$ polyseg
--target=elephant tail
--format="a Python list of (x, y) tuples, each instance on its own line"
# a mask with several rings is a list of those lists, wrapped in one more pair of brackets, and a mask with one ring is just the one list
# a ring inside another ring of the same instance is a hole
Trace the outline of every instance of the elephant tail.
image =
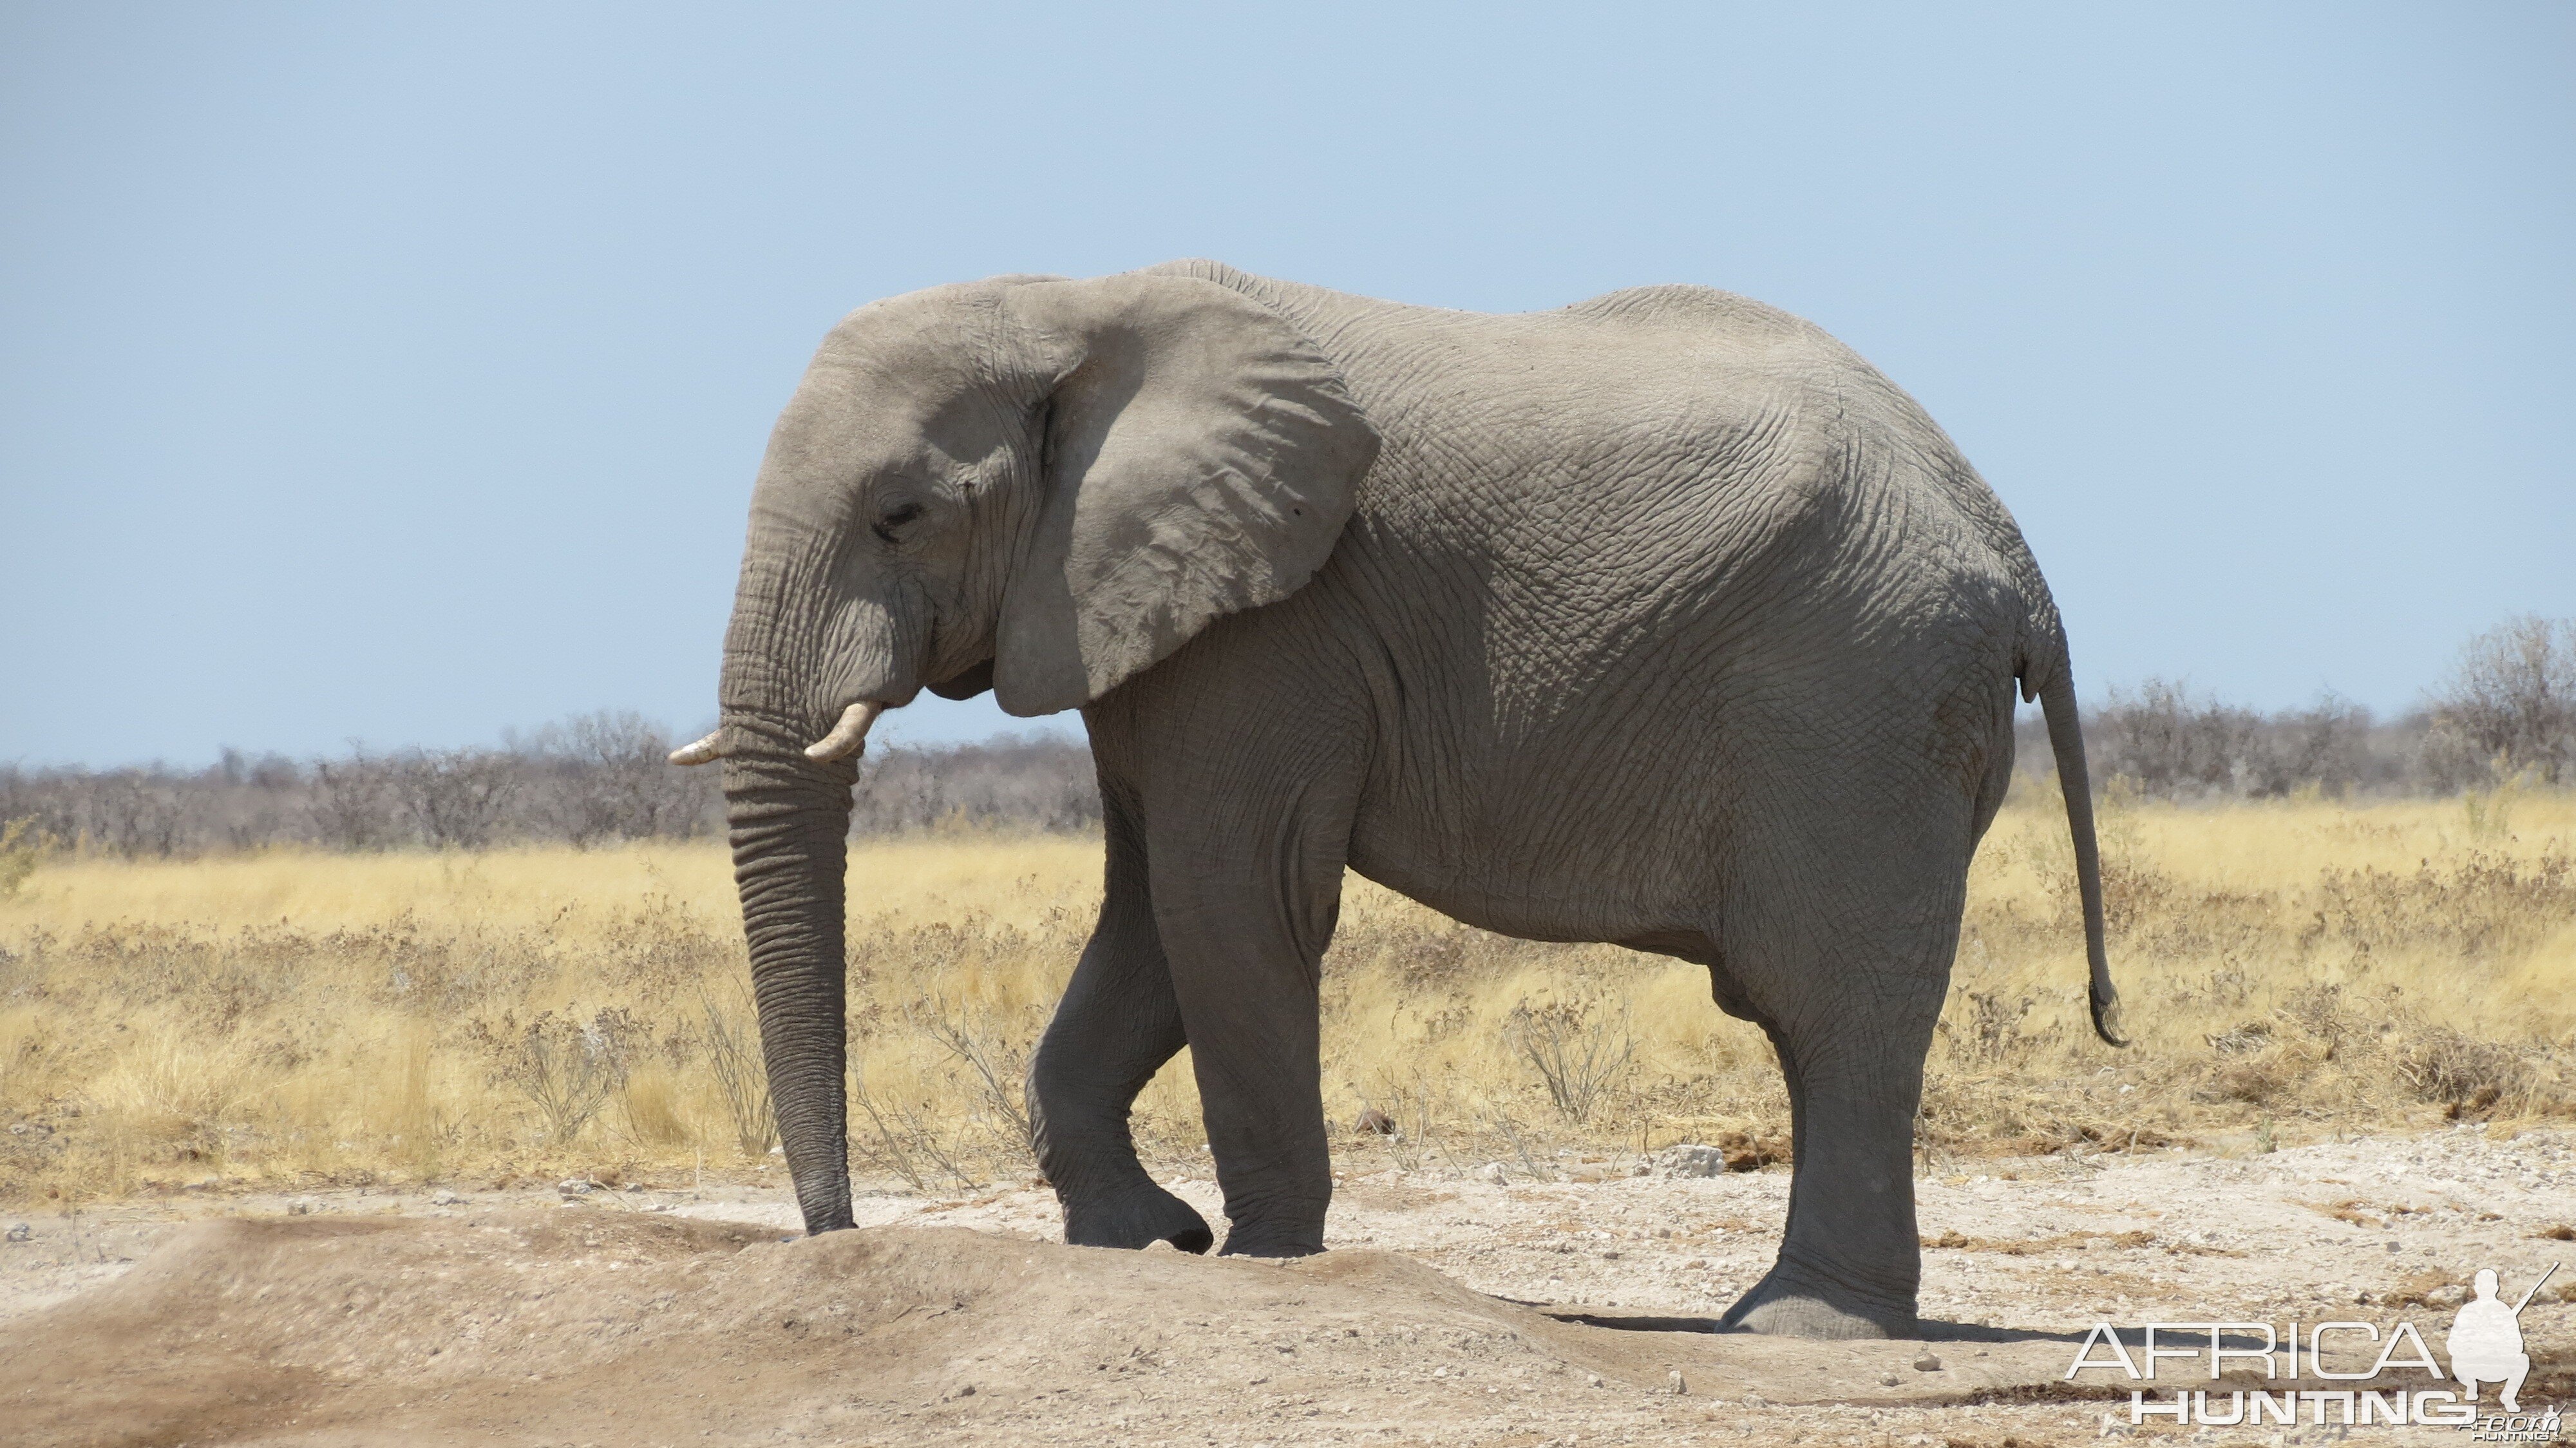
[(2082, 908), (2089, 969), (2089, 1007), (2094, 1030), (2103, 1042), (2117, 1048), (2129, 1044), (2116, 1030), (2120, 1002), (2107, 961), (2105, 913), (2099, 853), (2082, 736), (2069, 663), (2061, 643), (2056, 659), (2037, 684), (2070, 827)]

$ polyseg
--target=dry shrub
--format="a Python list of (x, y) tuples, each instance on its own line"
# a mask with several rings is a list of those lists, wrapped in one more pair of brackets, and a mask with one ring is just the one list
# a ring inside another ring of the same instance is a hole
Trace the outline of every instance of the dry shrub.
[(854, 1059), (850, 1090), (854, 1110), (852, 1148), (856, 1162), (900, 1177), (916, 1192), (947, 1185), (970, 1187), (977, 1183), (960, 1123), (928, 1100), (870, 1089), (864, 1058)]
[(2295, 1045), (2284, 1045), (2216, 1066), (2209, 1077), (2212, 1094), (2218, 1099), (2260, 1107), (2281, 1107), (2293, 1101), (2300, 1086), (2307, 1080), (2319, 1060), (2316, 1055)]
[(907, 1012), (907, 1024), (946, 1050), (954, 1064), (964, 1069), (973, 1111), (980, 1116), (980, 1124), (1008, 1147), (1030, 1147), (1034, 1141), (1023, 1088), (1030, 1060), (1044, 1019), (1033, 1008), (1009, 1013), (990, 1007), (960, 1006), (936, 995)]
[(630, 1055), (637, 1043), (638, 1029), (624, 1011), (597, 1010), (586, 1022), (574, 1015), (543, 1012), (523, 1025), (507, 1013), (496, 1023), (477, 1021), (470, 1024), (468, 1040), (488, 1059), (493, 1080), (517, 1090), (538, 1110), (545, 1124), (548, 1144), (561, 1146), (580, 1135), (611, 1097), (627, 1084)]
[(1628, 1003), (1589, 996), (1571, 1000), (1555, 999), (1515, 1004), (1503, 1029), (1507, 1046), (1539, 1080), (1558, 1115), (1569, 1125), (1586, 1125), (1635, 1057), (1637, 1044)]
[(2530, 1085), (2523, 1054), (2492, 1042), (2476, 1039), (2442, 1024), (2421, 1024), (2401, 1037), (2391, 1056), (2395, 1071), (2421, 1099), (2448, 1107), (2454, 1118), (2465, 1111), (2483, 1111), (2496, 1105), (2510, 1091), (2526, 1090)]
[(862, 1158), (922, 1189), (941, 1182), (972, 1187), (996, 1175), (1022, 1173), (1034, 1169), (1030, 1121), (1022, 1083), (1045, 1016), (1032, 1002), (1015, 1007), (951, 997), (943, 991), (905, 1003), (897, 1015), (899, 1030), (874, 1011), (862, 1040), (876, 1045), (879, 1060), (890, 1059), (909, 1067), (909, 1077), (882, 1073), (872, 1090), (867, 1059), (861, 1058), (853, 1069), (854, 1142)]
[(705, 1060), (721, 1098), (736, 1147), (746, 1157), (764, 1156), (779, 1138), (760, 1047), (756, 1011), (747, 976), (727, 973), (699, 981), (697, 992)]
[(1441, 1086), (1417, 1071), (1403, 1076), (1386, 1074), (1374, 1089), (1358, 1092), (1363, 1104), (1362, 1117), (1373, 1111), (1383, 1119), (1383, 1128), (1372, 1122), (1365, 1128), (1380, 1139), (1376, 1143), (1400, 1171), (1419, 1172), (1434, 1161), (1443, 1148), (1442, 1135), (1445, 1126), (1459, 1117), (1458, 1105)]
[(1958, 993), (1959, 1004), (1935, 1024), (1937, 1033), (1952, 1044), (1954, 1058), (1981, 1066), (2001, 1064), (2021, 1053), (2027, 1045), (2021, 1034), (2021, 1025), (2038, 1001), (2028, 992), (2009, 999), (2000, 991), (1964, 989)]
[(2315, 888), (2315, 923), (2311, 940), (2335, 939), (2367, 952), (2392, 946), (2440, 949), (2467, 958), (2528, 949), (2535, 937), (2576, 916), (2576, 858), (2555, 849), (2525, 861), (2483, 850), (2472, 850), (2438, 870), (2428, 858), (2409, 876), (2366, 867), (2354, 872), (2328, 867)]

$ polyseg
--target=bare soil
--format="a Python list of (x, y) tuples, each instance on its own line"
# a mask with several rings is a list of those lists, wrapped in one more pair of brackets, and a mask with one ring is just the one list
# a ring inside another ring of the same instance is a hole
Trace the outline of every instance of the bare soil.
[[(1325, 1256), (1284, 1264), (1063, 1247), (1049, 1196), (1027, 1186), (944, 1200), (886, 1190), (863, 1198), (861, 1231), (796, 1239), (784, 1187), (685, 1184), (177, 1199), (1, 1218), (28, 1231), (0, 1249), (0, 1439), (23, 1444), (1441, 1443), (1788, 1442), (2007, 1445), (2126, 1435), (2126, 1381), (2064, 1382), (2077, 1340), (2093, 1322), (2412, 1320), (2436, 1343), (2474, 1270), (2493, 1266), (2516, 1295), (2551, 1262), (2576, 1255), (2576, 1138), (2464, 1128), (2422, 1137), (2314, 1145), (2241, 1158), (2174, 1152), (2002, 1161), (1920, 1182), (1927, 1342), (1813, 1344), (1714, 1332), (1711, 1319), (1769, 1265), (1789, 1181), (1781, 1167), (1701, 1179), (1619, 1176), (1514, 1185), (1389, 1171), (1342, 1181)], [(2576, 1306), (2560, 1295), (2576, 1260), (2521, 1318), (2535, 1367), (2524, 1408), (2576, 1397)], [(2322, 1442), (2339, 1428), (2195, 1430), (2194, 1442)], [(2455, 1429), (2368, 1429), (2389, 1441), (2466, 1442)], [(1202, 1170), (1174, 1188), (1216, 1219), (1217, 1195)]]

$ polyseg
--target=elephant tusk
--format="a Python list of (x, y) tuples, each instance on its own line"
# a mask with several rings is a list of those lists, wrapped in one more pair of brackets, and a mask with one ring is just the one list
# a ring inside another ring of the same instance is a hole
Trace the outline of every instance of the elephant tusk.
[(722, 757), (724, 753), (720, 743), (721, 728), (698, 740), (670, 752), (667, 762), (679, 766), (694, 766), (712, 762)]
[(833, 729), (822, 739), (807, 747), (804, 752), (810, 758), (820, 761), (836, 760), (861, 752), (864, 748), (866, 736), (874, 720), (884, 709), (885, 705), (872, 701), (864, 701), (847, 706)]

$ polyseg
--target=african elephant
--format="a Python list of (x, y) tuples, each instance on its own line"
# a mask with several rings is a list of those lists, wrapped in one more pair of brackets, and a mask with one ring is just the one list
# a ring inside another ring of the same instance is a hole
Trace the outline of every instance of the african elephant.
[(2095, 1028), (2111, 1040), (2098, 868), (2064, 629), (2010, 514), (1913, 400), (1813, 325), (1729, 293), (1682, 285), (1620, 291), (1550, 313), (1486, 315), (1386, 303), (1188, 261), (1092, 280), (1011, 275), (868, 304), (832, 329), (777, 424), (759, 473), (722, 670), (720, 727), (673, 761), (720, 759), (770, 1085), (807, 1229), (851, 1224), (844, 1116), (844, 841), (857, 753), (873, 718), (929, 689), (956, 698), (989, 689), (1014, 716), (1083, 711), (1105, 811), (1105, 903), (1027, 1077), (1036, 1148), (1074, 1244), (1209, 1247), (1210, 1227), (1141, 1168), (1127, 1125), (1132, 1098), (1188, 1043), (1236, 1254), (1319, 1252), (1331, 1187), (1318, 1061), (1318, 977), (1347, 867), (1467, 923), (1525, 939), (1613, 942), (1705, 965), (1717, 1005), (1768, 1033), (1793, 1099), (1794, 1180), (1777, 1264), (1729, 1310), (1732, 1325), (1812, 1336), (1901, 1335), (1914, 1325), (1920, 1266), (1911, 1184), (1911, 1123), (1961, 919), (1966, 869), (2011, 774), (2013, 686), (2043, 701), (2076, 848)]

